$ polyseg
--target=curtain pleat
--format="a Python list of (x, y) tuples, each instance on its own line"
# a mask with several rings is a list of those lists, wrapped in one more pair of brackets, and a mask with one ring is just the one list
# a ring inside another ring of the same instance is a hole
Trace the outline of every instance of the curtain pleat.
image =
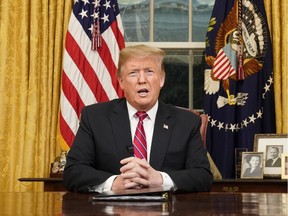
[(28, 177), (42, 177), (49, 176), (50, 168), (50, 164), (60, 152), (60, 145), (57, 144), (57, 128), (59, 104), (59, 97), (61, 78), (62, 60), (65, 35), (73, 2), (72, 0), (66, 1), (49, 0), (37, 1), (24, 1), (17, 0), (13, 1), (0, 1), (0, 8), (0, 114), (0, 168), (1, 172), (0, 183), (0, 192), (21, 191), (43, 191), (43, 183), (19, 182), (17, 178)]
[(288, 2), (285, 0), (264, 0), (265, 7), (271, 35), (273, 50), (274, 83), (275, 99), (276, 123), (276, 132), (279, 134), (284, 133), (288, 133), (287, 125), (287, 113), (288, 103), (287, 99), (288, 91), (287, 83), (288, 79), (288, 58), (287, 54), (288, 48), (288, 18), (287, 14), (288, 10)]

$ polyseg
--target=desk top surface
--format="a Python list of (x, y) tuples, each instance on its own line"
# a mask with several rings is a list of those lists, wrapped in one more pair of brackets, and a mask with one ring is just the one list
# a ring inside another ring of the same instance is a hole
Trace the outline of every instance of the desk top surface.
[(122, 216), (127, 215), (148, 216), (161, 215), (179, 215), (183, 216), (188, 215), (288, 215), (288, 195), (284, 193), (199, 193), (179, 194), (173, 195), (172, 202), (138, 202), (134, 201), (130, 202), (124, 201), (92, 201), (92, 194), (81, 194), (65, 192), (45, 192), (31, 193), (27, 192), (23, 193), (6, 193), (2, 192), (0, 195), (0, 215), (23, 215), (23, 211), (27, 215), (102, 215), (118, 215)]
[[(288, 180), (286, 179), (277, 179), (270, 178), (266, 179), (214, 179), (214, 183), (244, 183), (249, 183), (253, 182), (260, 183), (287, 183), (288, 185)], [(18, 180), (21, 182), (62, 182), (64, 178), (60, 177), (48, 177), (40, 178), (30, 177), (28, 178), (19, 178)]]

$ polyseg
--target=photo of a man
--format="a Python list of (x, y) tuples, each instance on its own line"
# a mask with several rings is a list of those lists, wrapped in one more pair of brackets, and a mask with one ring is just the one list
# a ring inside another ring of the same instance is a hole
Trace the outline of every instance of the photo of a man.
[(280, 147), (278, 146), (267, 146), (267, 157), (266, 157), (267, 159), (265, 163), (265, 167), (281, 167), (281, 160), (280, 156), (281, 152), (280, 151)]

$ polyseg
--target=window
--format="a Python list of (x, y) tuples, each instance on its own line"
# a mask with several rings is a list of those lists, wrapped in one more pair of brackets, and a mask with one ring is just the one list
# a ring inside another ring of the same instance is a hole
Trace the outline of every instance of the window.
[(165, 61), (166, 80), (164, 87), (161, 92), (160, 99), (167, 103), (194, 109), (201, 111), (203, 107), (204, 89), (203, 91), (205, 61), (204, 56), (206, 32), (214, 4), (214, 0), (122, 0), (118, 0), (120, 11), (125, 33), (125, 41), (127, 46), (140, 43), (155, 46), (164, 49), (167, 54)]

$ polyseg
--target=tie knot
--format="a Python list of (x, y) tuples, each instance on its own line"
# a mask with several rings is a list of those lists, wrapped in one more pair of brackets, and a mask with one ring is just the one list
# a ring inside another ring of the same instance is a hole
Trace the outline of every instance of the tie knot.
[(144, 111), (138, 111), (136, 114), (136, 116), (140, 119), (138, 120), (142, 121), (149, 115)]

